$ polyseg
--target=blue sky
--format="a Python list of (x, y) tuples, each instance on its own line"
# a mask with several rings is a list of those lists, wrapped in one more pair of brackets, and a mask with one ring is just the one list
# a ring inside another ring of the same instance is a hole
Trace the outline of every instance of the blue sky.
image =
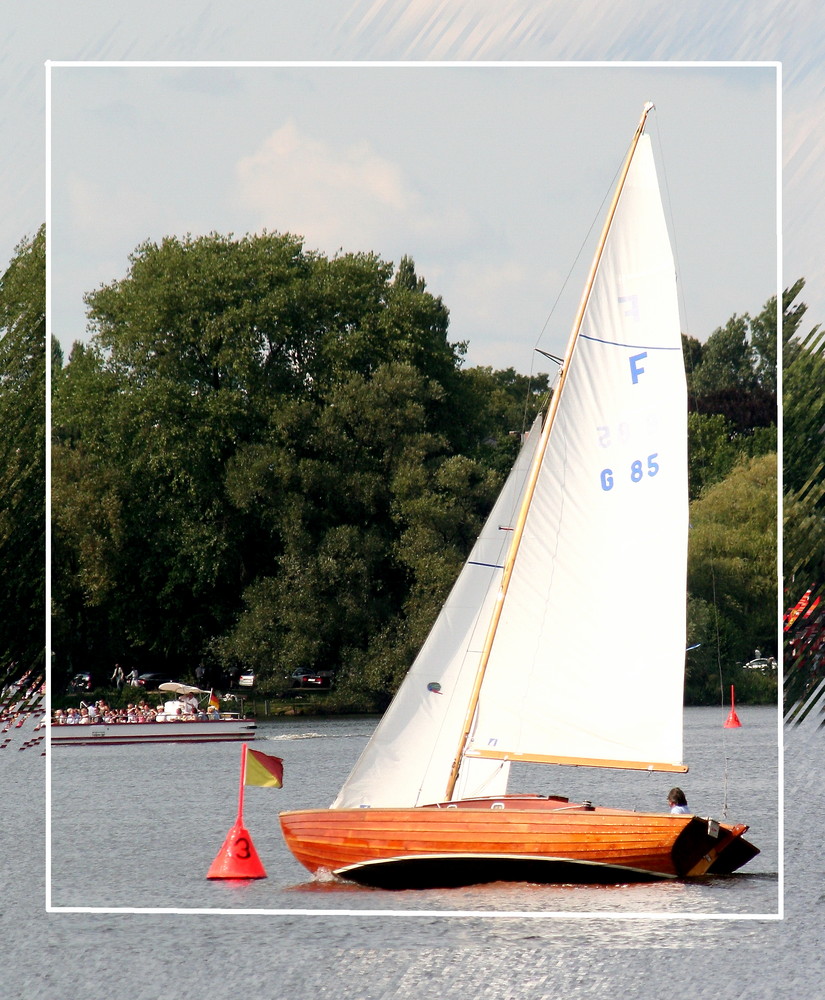
[(701, 340), (735, 312), (757, 312), (777, 287), (777, 72), (774, 66), (497, 65), (91, 66), (80, 64), (51, 68), (52, 328), (65, 348), (86, 336), (83, 293), (125, 274), (128, 254), (144, 240), (182, 233), (288, 231), (304, 235), (308, 249), (375, 252), (396, 264), (405, 253), (451, 310), (450, 339), (468, 341), (467, 363), (530, 370), (535, 343), (554, 353), (563, 350), (603, 208), (645, 100), (657, 103), (650, 127), (679, 270), (684, 329)]

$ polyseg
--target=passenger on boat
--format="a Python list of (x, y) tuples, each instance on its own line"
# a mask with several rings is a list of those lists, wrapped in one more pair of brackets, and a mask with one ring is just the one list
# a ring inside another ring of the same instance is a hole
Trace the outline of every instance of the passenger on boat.
[(198, 711), (198, 701), (197, 696), (193, 693), (184, 693), (180, 699), (180, 703), (183, 709), (183, 715), (188, 718), (196, 718)]
[(690, 810), (688, 806), (685, 794), (680, 787), (673, 787), (668, 794), (668, 802), (671, 814), (689, 814)]

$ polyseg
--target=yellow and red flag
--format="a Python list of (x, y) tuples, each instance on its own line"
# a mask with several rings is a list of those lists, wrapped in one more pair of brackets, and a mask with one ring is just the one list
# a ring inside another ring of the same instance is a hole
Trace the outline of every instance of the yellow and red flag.
[(208, 703), (208, 707), (213, 709), (219, 710), (220, 705), (219, 700), (216, 694), (211, 690)]
[(246, 747), (246, 754), (244, 780), (245, 785), (272, 787), (282, 787), (283, 777), (283, 762), (281, 758), (266, 754)]

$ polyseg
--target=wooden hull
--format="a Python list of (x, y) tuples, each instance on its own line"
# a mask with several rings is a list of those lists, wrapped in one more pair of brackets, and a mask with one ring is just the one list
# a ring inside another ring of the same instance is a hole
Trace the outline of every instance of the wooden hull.
[(250, 741), (255, 740), (256, 722), (248, 719), (224, 719), (211, 721), (187, 721), (50, 726), (51, 746), (73, 746), (197, 742)]
[(389, 808), (310, 810), (281, 813), (280, 820), (286, 842), (295, 857), (312, 873), (331, 872), (349, 880), (385, 888), (420, 888), (500, 881), (619, 883), (731, 872), (759, 853), (741, 837), (747, 826), (729, 826), (693, 816), (628, 812), (531, 796), (506, 796), (415, 808)]

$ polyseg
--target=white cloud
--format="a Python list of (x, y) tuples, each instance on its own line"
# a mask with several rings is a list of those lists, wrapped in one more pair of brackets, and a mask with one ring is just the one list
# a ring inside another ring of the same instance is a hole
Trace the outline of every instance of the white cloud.
[(340, 149), (301, 132), (293, 120), (289, 120), (268, 137), (252, 155), (242, 158), (236, 168), (240, 202), (257, 217), (256, 225), (280, 231), (289, 231), (304, 236), (309, 246), (333, 253), (339, 248), (382, 251), (383, 246), (396, 244), (398, 230), (422, 234), (433, 228), (437, 221), (400, 167), (376, 152), (366, 140)]

